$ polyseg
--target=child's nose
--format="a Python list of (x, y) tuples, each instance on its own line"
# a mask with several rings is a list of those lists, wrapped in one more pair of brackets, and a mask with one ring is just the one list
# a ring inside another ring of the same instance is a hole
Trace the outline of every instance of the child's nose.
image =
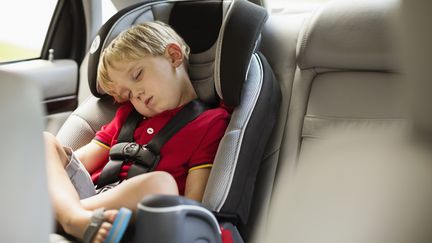
[(143, 101), (144, 98), (143, 93), (144, 92), (138, 92), (135, 96), (139, 101)]

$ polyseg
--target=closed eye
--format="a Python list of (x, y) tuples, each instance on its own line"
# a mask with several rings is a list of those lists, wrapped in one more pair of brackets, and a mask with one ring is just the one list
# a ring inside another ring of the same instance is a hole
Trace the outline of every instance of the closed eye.
[(134, 79), (135, 81), (139, 81), (140, 79), (140, 77), (142, 73), (142, 69), (141, 68), (135, 76)]

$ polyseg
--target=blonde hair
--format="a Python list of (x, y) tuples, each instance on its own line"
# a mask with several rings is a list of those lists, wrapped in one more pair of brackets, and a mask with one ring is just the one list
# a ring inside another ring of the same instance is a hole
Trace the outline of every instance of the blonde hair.
[(124, 61), (136, 61), (148, 55), (157, 56), (164, 56), (167, 45), (174, 43), (180, 46), (184, 57), (185, 68), (187, 68), (187, 61), (189, 57), (190, 49), (183, 39), (168, 25), (159, 21), (152, 22), (147, 22), (136, 25), (120, 33), (104, 50), (101, 55), (98, 67), (98, 76), (97, 81), (101, 88), (107, 93), (117, 98), (112, 89), (112, 80), (110, 80), (108, 73), (108, 67), (113, 67), (113, 62)]

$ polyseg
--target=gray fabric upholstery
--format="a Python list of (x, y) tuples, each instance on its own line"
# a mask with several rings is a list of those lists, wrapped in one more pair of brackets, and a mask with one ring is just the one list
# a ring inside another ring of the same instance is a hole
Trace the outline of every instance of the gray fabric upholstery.
[(203, 199), (203, 203), (208, 206), (211, 210), (219, 211), (223, 205), (230, 190), (231, 182), (235, 173), (237, 159), (239, 155), (244, 132), (249, 121), (250, 117), (259, 95), (263, 77), (261, 64), (259, 58), (255, 55), (251, 61), (250, 71), (243, 88), (241, 104), (233, 113), (231, 116), (231, 120), (225, 134), (220, 143), (218, 151), (215, 158), (213, 167)]
[(114, 116), (117, 105), (114, 104), (113, 100), (109, 99), (103, 100), (91, 96), (74, 111), (66, 121), (56, 136), (62, 144), (70, 147), (75, 150), (90, 142), (95, 136), (95, 132), (99, 130), (101, 126), (109, 122)]
[(197, 94), (202, 100), (207, 102), (212, 103), (216, 101), (216, 95), (214, 79), (214, 64), (215, 60), (216, 44), (214, 44), (211, 48), (203, 52), (194, 54), (190, 54), (189, 63), (189, 75), (192, 83)]
[(73, 112), (68, 111), (68, 112), (55, 113), (55, 114), (45, 116), (45, 131), (46, 131), (52, 134), (57, 134), (60, 129), (63, 125), (64, 123), (71, 114)]

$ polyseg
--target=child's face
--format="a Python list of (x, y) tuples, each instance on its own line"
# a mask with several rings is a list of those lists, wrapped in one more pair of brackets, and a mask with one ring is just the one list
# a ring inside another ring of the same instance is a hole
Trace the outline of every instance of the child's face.
[(178, 70), (179, 66), (174, 64), (170, 57), (162, 56), (153, 56), (149, 55), (137, 61), (127, 61), (114, 63), (115, 68), (109, 68), (108, 73), (110, 78), (113, 82), (114, 91), (121, 97), (122, 101), (130, 100), (133, 105), (138, 112), (147, 117), (152, 117), (164, 111), (173, 109), (180, 106), (184, 95), (185, 88), (184, 80), (182, 80)]

